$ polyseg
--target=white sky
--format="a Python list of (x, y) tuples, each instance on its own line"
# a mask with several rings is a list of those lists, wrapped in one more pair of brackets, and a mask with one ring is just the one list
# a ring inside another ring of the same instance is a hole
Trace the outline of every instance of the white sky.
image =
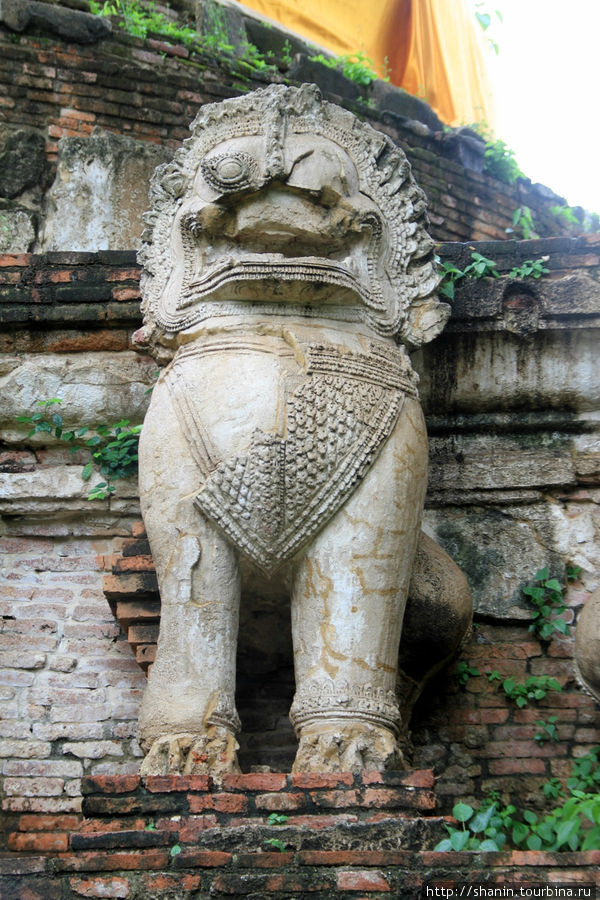
[(534, 182), (541, 182), (566, 199), (570, 206), (582, 206), (592, 212), (600, 212), (600, 0), (487, 0), (481, 11), (491, 13), (498, 8), (503, 18), (503, 24), (496, 24), (485, 34), (492, 34), (499, 46), (499, 55), (492, 61), (498, 116), (496, 135), (513, 149), (520, 168)]

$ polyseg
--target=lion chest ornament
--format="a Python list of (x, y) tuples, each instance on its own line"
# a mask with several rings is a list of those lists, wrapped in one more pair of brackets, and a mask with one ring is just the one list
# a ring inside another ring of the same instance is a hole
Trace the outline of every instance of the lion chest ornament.
[(419, 531), (427, 476), (427, 442), (415, 377), (404, 344), (414, 347), (438, 335), (450, 311), (437, 301), (432, 242), (426, 232), (425, 197), (416, 185), (404, 154), (382, 135), (347, 112), (323, 101), (316, 86), (273, 87), (203, 108), (191, 127), (192, 134), (173, 161), (155, 172), (141, 258), (145, 340), (160, 361), (170, 360), (156, 384), (140, 441), (140, 484), (142, 511), (158, 575), (162, 604), (158, 650), (142, 703), (138, 730), (145, 753), (142, 773), (220, 773), (239, 770), (236, 757), (235, 662), (241, 589), (283, 591), (291, 597), (296, 692), (290, 714), (299, 742), (294, 771), (381, 770), (401, 766), (397, 746), (400, 716), (395, 690), (402, 622)]

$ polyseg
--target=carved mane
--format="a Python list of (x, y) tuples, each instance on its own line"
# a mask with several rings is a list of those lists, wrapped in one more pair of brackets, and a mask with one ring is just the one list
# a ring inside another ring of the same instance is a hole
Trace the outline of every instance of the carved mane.
[(361, 317), (379, 334), (396, 337), (411, 346), (417, 346), (436, 337), (444, 326), (450, 311), (447, 305), (439, 302), (436, 293), (439, 280), (433, 258), (433, 242), (427, 232), (426, 197), (415, 183), (407, 157), (388, 137), (362, 122), (349, 112), (324, 101), (316, 85), (304, 85), (299, 88), (273, 85), (246, 95), (202, 107), (191, 127), (192, 135), (177, 152), (172, 162), (158, 167), (151, 181), (150, 210), (144, 217), (147, 225), (138, 258), (143, 267), (141, 283), (144, 319), (148, 331), (154, 331), (154, 339), (160, 341), (200, 322), (206, 315), (200, 302), (177, 317), (167, 317), (161, 309), (160, 301), (172, 274), (174, 265), (170, 249), (176, 215), (191, 192), (195, 177), (207, 153), (228, 138), (263, 135), (266, 155), (265, 172), (272, 177), (281, 165), (281, 134), (284, 125), (287, 135), (313, 134), (324, 137), (340, 146), (354, 163), (358, 174), (360, 192), (371, 200), (380, 211), (384, 224), (383, 267), (390, 289), (386, 290), (384, 300), (361, 308)]

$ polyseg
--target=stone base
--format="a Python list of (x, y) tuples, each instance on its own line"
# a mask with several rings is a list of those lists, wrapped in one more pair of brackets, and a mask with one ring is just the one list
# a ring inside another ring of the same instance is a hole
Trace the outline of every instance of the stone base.
[(434, 779), (430, 769), (403, 773), (305, 774), (260, 773), (224, 776), (218, 785), (209, 776), (99, 776), (83, 779), (83, 817), (22, 814), (8, 844), (14, 852), (0, 858), (0, 896), (6, 900), (79, 900), (83, 897), (160, 898), (171, 900), (221, 900), (240, 895), (253, 898), (373, 898), (425, 896), (425, 886), (457, 884), (600, 884), (600, 852), (572, 853), (513, 852), (497, 853), (435, 853), (431, 849), (445, 834), (443, 818), (435, 815)]

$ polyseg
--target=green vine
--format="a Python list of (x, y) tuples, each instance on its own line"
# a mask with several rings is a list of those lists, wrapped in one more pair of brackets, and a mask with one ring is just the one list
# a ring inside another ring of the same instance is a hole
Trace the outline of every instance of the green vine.
[(461, 801), (453, 807), (452, 814), (460, 825), (445, 824), (449, 836), (435, 846), (435, 851), (462, 850), (498, 850), (510, 848), (557, 851), (583, 851), (600, 849), (600, 769), (599, 760), (600, 748), (594, 748), (583, 757), (575, 761), (565, 790), (559, 779), (554, 778), (542, 785), (542, 792), (547, 799), (556, 800), (562, 797), (563, 801), (546, 814), (539, 814), (527, 809), (518, 814), (515, 805), (502, 805), (498, 792), (491, 792), (478, 811), (468, 804)]
[[(549, 642), (556, 632), (565, 636), (570, 635), (570, 628), (568, 624), (561, 616), (567, 608), (563, 598), (564, 588), (556, 578), (550, 578), (548, 568), (543, 568), (534, 575), (534, 584), (522, 588), (522, 592), (535, 608), (532, 614), (532, 622), (528, 630), (543, 642)], [(569, 565), (567, 569), (567, 580), (575, 580), (579, 575), (581, 570), (577, 567)]]
[(537, 279), (541, 278), (542, 275), (549, 274), (549, 269), (545, 267), (544, 263), (548, 261), (549, 257), (545, 256), (534, 260), (526, 260), (518, 266), (513, 267), (509, 274), (510, 277), (523, 279), (531, 277)]
[(518, 233), (523, 240), (536, 239), (540, 236), (536, 232), (531, 211), (529, 207), (524, 205), (516, 209), (513, 214), (512, 221), (512, 227), (506, 229), (506, 234)]
[(136, 475), (138, 467), (138, 447), (141, 425), (130, 425), (129, 420), (123, 419), (113, 425), (101, 424), (92, 431), (87, 427), (70, 430), (64, 430), (63, 416), (57, 410), (62, 401), (59, 397), (36, 402), (39, 410), (30, 416), (18, 416), (16, 422), (32, 426), (27, 437), (40, 433), (46, 433), (69, 445), (71, 452), (86, 450), (90, 456), (90, 460), (83, 467), (81, 476), (84, 481), (89, 481), (96, 467), (106, 479), (90, 489), (88, 500), (105, 499), (115, 491), (114, 481)]
[(454, 676), (461, 688), (465, 688), (470, 678), (479, 676), (481, 674), (478, 668), (471, 666), (466, 660), (460, 660), (457, 664), (454, 674)]
[(489, 276), (499, 278), (500, 274), (497, 270), (495, 261), (487, 258), (474, 250), (471, 255), (472, 262), (462, 271), (452, 263), (436, 257), (436, 261), (442, 276), (442, 280), (438, 289), (440, 295), (449, 299), (454, 299), (455, 289), (455, 284), (463, 278), (478, 279)]
[(549, 691), (561, 692), (562, 687), (558, 680), (547, 675), (533, 676), (528, 677), (525, 682), (519, 684), (513, 676), (502, 679), (499, 671), (495, 670), (487, 673), (488, 682), (500, 681), (504, 694), (520, 708), (527, 706), (529, 702), (543, 700)]

